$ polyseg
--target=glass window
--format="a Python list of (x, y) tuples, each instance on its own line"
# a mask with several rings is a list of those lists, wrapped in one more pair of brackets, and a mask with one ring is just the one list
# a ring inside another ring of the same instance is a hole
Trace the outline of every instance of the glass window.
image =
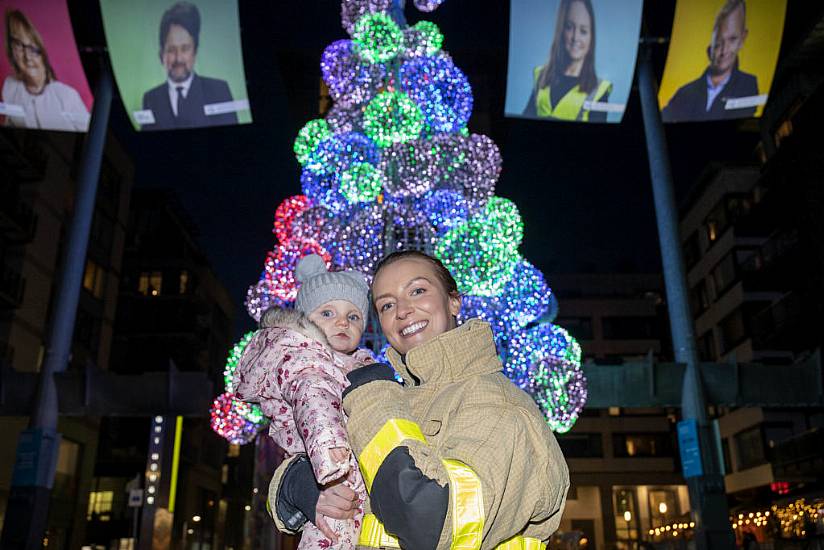
[(722, 320), (719, 324), (721, 340), (721, 346), (722, 353), (727, 353), (743, 341), (746, 337), (746, 328), (741, 310), (737, 309)]
[(684, 243), (684, 258), (687, 269), (691, 267), (700, 259), (701, 253), (699, 235), (697, 231), (694, 231)]
[(651, 519), (651, 527), (655, 527), (664, 526), (668, 523), (667, 519), (671, 519), (681, 516), (678, 507), (678, 503), (675, 492), (669, 489), (662, 489), (650, 489), (648, 493), (650, 517)]
[(593, 332), (592, 321), (591, 317), (566, 317), (564, 318), (559, 318), (556, 322), (556, 324), (563, 327), (578, 340), (590, 340), (594, 338)]
[(698, 343), (700, 360), (704, 361), (714, 361), (717, 357), (713, 329), (709, 329), (706, 333), (699, 338)]
[(716, 265), (711, 274), (713, 280), (716, 293), (716, 298), (720, 296), (731, 286), (736, 282), (736, 267), (733, 253), (728, 254)]
[(654, 317), (603, 317), (602, 322), (603, 334), (605, 339), (625, 340), (628, 339), (659, 339), (658, 320)]
[(708, 242), (711, 244), (715, 242), (721, 235), (727, 227), (727, 218), (725, 204), (722, 202), (717, 205), (710, 213), (705, 220), (704, 226)]
[(632, 547), (631, 541), (637, 541), (638, 537), (638, 517), (635, 491), (631, 488), (613, 488), (614, 510), (614, 518), (617, 538), (624, 543), (619, 546), (625, 548)]
[(162, 272), (158, 271), (154, 271), (150, 272), (141, 272), (138, 281), (138, 292), (145, 296), (157, 296), (161, 293), (162, 285)]
[(690, 297), (692, 313), (695, 315), (701, 314), (709, 308), (710, 304), (709, 294), (706, 282), (703, 278), (690, 292)]
[(734, 436), (738, 452), (740, 469), (748, 469), (762, 464), (766, 462), (764, 451), (763, 438), (760, 427), (756, 427), (739, 433)]
[(187, 270), (181, 270), (179, 277), (179, 294), (186, 294), (188, 288), (189, 280), (189, 274)]
[(111, 517), (113, 498), (113, 491), (98, 491), (89, 493), (89, 497), (87, 513), (87, 520), (109, 521)]
[(83, 288), (93, 295), (94, 297), (99, 299), (103, 297), (105, 277), (105, 272), (102, 267), (92, 260), (87, 258), (83, 279)]
[(665, 433), (647, 434), (639, 434), (618, 433), (613, 434), (614, 454), (617, 457), (668, 457), (672, 456), (672, 447), (670, 435)]
[(565, 457), (570, 458), (590, 458), (603, 456), (602, 441), (602, 436), (598, 433), (589, 434), (573, 433), (566, 433), (568, 434), (559, 435), (557, 439)]

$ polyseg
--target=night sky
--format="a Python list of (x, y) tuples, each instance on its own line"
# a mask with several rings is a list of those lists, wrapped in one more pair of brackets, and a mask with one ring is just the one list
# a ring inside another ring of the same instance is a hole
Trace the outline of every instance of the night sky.
[[(488, 134), (500, 148), (505, 163), (495, 194), (515, 200), (524, 219), (525, 235), (521, 253), (545, 273), (552, 287), (552, 272), (589, 271), (661, 271), (651, 191), (637, 90), (632, 92), (622, 124), (609, 125), (527, 121), (503, 118), (508, 42), (509, 2), (449, 0), (432, 14), (419, 13), (411, 4), (406, 11), (410, 25), (421, 18), (437, 22), (445, 37), (443, 47), (467, 75), (474, 89), (475, 107), (469, 130)], [(276, 243), (271, 230), (274, 210), (284, 197), (300, 193), (299, 166), (291, 150), (294, 137), (307, 120), (317, 117), (320, 55), (328, 43), (347, 36), (340, 25), (338, 0), (262, 1), (239, 0), (247, 86), (255, 123), (245, 126), (139, 134), (132, 129), (117, 95), (111, 113), (114, 133), (135, 158), (137, 186), (174, 188), (200, 232), (198, 240), (235, 303), (238, 331), (253, 327), (242, 305), (246, 287), (257, 280), (265, 253)], [(753, 124), (715, 123), (667, 125), (667, 134), (678, 196), (682, 197), (710, 161), (754, 162), (757, 139)], [(105, 44), (96, 1), (69, 1), (78, 41), (85, 46), (98, 49)], [(642, 35), (668, 38), (675, 0), (647, 0)], [(790, 0), (782, 54), (796, 41), (814, 1)], [(660, 78), (667, 45), (654, 46), (653, 57)], [(100, 54), (88, 51), (82, 55), (91, 76)]]

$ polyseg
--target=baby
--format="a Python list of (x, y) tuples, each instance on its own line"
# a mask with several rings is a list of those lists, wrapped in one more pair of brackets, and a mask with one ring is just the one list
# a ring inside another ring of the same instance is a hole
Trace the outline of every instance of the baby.
[[(341, 406), (341, 395), (348, 383), (345, 375), (355, 368), (376, 362), (371, 353), (358, 347), (364, 329), (368, 304), (368, 286), (360, 272), (328, 272), (322, 258), (311, 254), (300, 261), (295, 271), (296, 278), (301, 284), (293, 310), (271, 308), (261, 316), (260, 327), (243, 352), (235, 376), (236, 393), (240, 400), (260, 403), (263, 412), (270, 420), (270, 435), (288, 455), (307, 453), (317, 480), (322, 486), (340, 480), (358, 494), (362, 503), (366, 496), (365, 486), (347, 439), (346, 418)], [(353, 522), (317, 517), (315, 523), (326, 521), (337, 536), (337, 542), (329, 541), (313, 523), (306, 523), (298, 550), (324, 548), (355, 549), (363, 514), (362, 505)]]

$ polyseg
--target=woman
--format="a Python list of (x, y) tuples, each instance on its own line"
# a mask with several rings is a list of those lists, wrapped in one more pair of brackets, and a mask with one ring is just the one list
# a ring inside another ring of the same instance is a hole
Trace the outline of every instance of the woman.
[(42, 39), (39, 33), (27, 17), (20, 10), (8, 10), (5, 15), (6, 53), (15, 73), (4, 80), (2, 91), (2, 100), (5, 105), (6, 126), (56, 130), (77, 131), (86, 131), (88, 127), (89, 113), (79, 94), (74, 88), (57, 81)]
[[(348, 432), (370, 495), (370, 509), (363, 521), (359, 548), (399, 547), (409, 549), (543, 549), (560, 522), (568, 485), (568, 470), (556, 441), (533, 400), (503, 375), (489, 324), (474, 318), (458, 328), (456, 317), (462, 304), (454, 279), (439, 261), (415, 250), (390, 254), (377, 267), (371, 289), (383, 333), (391, 345), (387, 357), (408, 384), (398, 385), (389, 366), (377, 364), (352, 371), (342, 404), (349, 417)], [(296, 529), (317, 514), (349, 518), (348, 494), (338, 488), (317, 489), (306, 459), (287, 462), (278, 469), (270, 487), (270, 504), (278, 527)]]
[(590, 122), (606, 122), (606, 111), (593, 111), (587, 106), (589, 102), (607, 103), (613, 85), (608, 81), (598, 79), (595, 70), (595, 20), (591, 0), (561, 0), (558, 11), (553, 42), (547, 63), (534, 69), (533, 90), (523, 115), (527, 117), (543, 117)]

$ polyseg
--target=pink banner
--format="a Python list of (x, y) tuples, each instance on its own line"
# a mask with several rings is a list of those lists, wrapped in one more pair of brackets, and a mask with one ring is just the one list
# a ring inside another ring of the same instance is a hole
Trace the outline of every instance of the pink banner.
[(2, 84), (2, 97), (0, 101), (0, 118), (5, 126), (71, 131), (86, 131), (93, 101), (93, 96), (85, 76), (78, 52), (65, 0), (0, 0), (0, 11), (4, 19), (0, 31), (3, 42), (3, 54), (0, 58), (0, 80)]

